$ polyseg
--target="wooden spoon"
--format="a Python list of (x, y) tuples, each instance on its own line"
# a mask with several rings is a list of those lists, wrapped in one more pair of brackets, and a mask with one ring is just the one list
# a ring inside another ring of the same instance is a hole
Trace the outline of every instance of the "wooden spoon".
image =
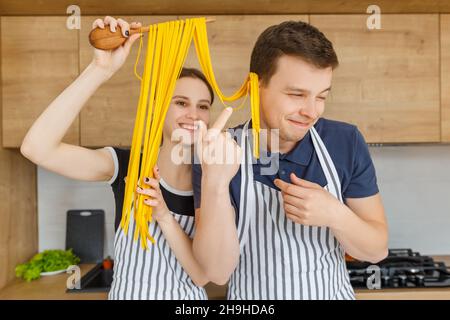
[[(112, 50), (117, 48), (123, 44), (128, 38), (123, 36), (120, 25), (116, 25), (116, 32), (112, 32), (108, 25), (103, 29), (99, 27), (92, 29), (89, 35), (89, 41), (92, 46), (98, 49), (105, 50)], [(129, 36), (130, 36), (136, 33), (145, 32), (149, 32), (150, 26), (139, 28), (130, 28), (129, 32)], [(206, 23), (215, 21), (215, 18), (206, 18)]]

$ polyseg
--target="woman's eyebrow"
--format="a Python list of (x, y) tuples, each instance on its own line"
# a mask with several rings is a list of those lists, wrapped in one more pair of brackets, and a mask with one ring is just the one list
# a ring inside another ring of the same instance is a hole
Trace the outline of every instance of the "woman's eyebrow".
[[(175, 95), (177, 96), (173, 96), (172, 99), (172, 100), (175, 99), (179, 98), (187, 100), (191, 100), (188, 97), (180, 95)], [(210, 104), (212, 103), (208, 100), (206, 99), (202, 99), (197, 102), (201, 103), (205, 103), (205, 102), (209, 104)]]
[(177, 96), (173, 96), (172, 99), (180, 98), (184, 99), (189, 100), (189, 98), (185, 96), (179, 95), (175, 95)]

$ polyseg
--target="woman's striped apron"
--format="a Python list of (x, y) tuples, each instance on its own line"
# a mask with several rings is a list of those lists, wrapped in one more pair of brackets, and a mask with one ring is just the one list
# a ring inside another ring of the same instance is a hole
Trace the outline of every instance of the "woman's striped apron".
[[(139, 241), (133, 241), (135, 226), (132, 210), (128, 234), (126, 236), (122, 228), (118, 228), (115, 236), (114, 245), (115, 259), (113, 280), (108, 298), (112, 300), (128, 300), (132, 299), (149, 300), (207, 300), (207, 295), (205, 289), (195, 285), (176, 258), (156, 221), (149, 224), (149, 231), (156, 241), (154, 245), (149, 242), (149, 250), (142, 249)], [(188, 236), (192, 239), (194, 232), (194, 216), (181, 215), (171, 212), (174, 217)]]
[[(253, 179), (251, 136), (247, 121), (240, 139), (245, 157), (241, 169), (241, 193), (238, 224), (238, 235), (240, 243), (240, 260), (230, 279), (227, 294), (227, 299), (354, 299), (354, 292), (349, 280), (345, 262), (343, 249), (328, 227), (316, 227), (297, 224), (286, 218), (281, 192)], [(324, 188), (342, 202), (340, 181), (333, 163), (324, 144), (313, 126), (309, 132), (328, 185)]]

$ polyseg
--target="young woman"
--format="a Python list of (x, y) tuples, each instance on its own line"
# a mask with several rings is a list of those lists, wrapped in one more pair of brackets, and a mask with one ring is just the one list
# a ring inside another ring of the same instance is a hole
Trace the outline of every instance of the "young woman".
[[(149, 244), (149, 250), (142, 249), (139, 241), (133, 241), (135, 222), (131, 219), (127, 236), (119, 226), (122, 208), (130, 150), (116, 147), (107, 147), (94, 150), (61, 142), (64, 136), (85, 103), (102, 83), (106, 81), (122, 66), (128, 55), (132, 44), (140, 35), (131, 35), (122, 46), (112, 51), (94, 50), (94, 59), (74, 82), (61, 93), (46, 109), (35, 122), (23, 140), (21, 151), (24, 156), (43, 168), (73, 179), (89, 181), (108, 181), (113, 190), (116, 204), (116, 233), (114, 241), (115, 258), (113, 283), (108, 299), (207, 299), (206, 292), (202, 287), (209, 281), (193, 256), (192, 249), (192, 240), (194, 228), (194, 211), (190, 157), (194, 139), (194, 121), (199, 120), (209, 123), (209, 110), (213, 102), (213, 91), (202, 73), (195, 69), (183, 69), (177, 82), (173, 97), (166, 117), (157, 165), (154, 169), (154, 179), (146, 177), (144, 190), (136, 186), (136, 192), (147, 195), (145, 204), (153, 207), (153, 221), (149, 226), (150, 233), (156, 239), (156, 245)], [(118, 24), (126, 37), (130, 28), (141, 27), (140, 23), (133, 22), (130, 26), (126, 21), (107, 16), (103, 19), (94, 20), (93, 27), (109, 28), (114, 32)], [(174, 135), (184, 137), (183, 141), (172, 141)], [(178, 159), (180, 154), (184, 154), (186, 159)]]

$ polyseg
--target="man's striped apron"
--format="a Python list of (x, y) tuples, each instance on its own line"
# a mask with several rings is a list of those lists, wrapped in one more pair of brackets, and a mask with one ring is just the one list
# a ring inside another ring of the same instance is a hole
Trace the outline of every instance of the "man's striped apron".
[[(122, 228), (118, 228), (114, 242), (114, 276), (108, 298), (112, 300), (128, 300), (132, 299), (149, 300), (207, 300), (207, 295), (205, 289), (195, 285), (176, 258), (165, 238), (160, 227), (156, 221), (149, 223), (149, 231), (156, 241), (154, 245), (148, 240), (149, 250), (142, 249), (140, 241), (133, 241), (135, 226), (134, 215), (132, 210), (128, 235), (125, 234)], [(194, 216), (181, 215), (171, 212), (174, 217), (188, 236), (192, 239), (194, 232)]]
[[(227, 294), (227, 299), (354, 299), (354, 294), (346, 267), (343, 249), (328, 227), (317, 227), (298, 224), (287, 219), (283, 207), (283, 201), (281, 192), (253, 179), (251, 134), (246, 122), (240, 141), (245, 156), (241, 169), (241, 191), (238, 225), (238, 235), (240, 243), (240, 260), (230, 279)], [(313, 126), (309, 132), (328, 185), (324, 188), (342, 202), (340, 181), (336, 169), (324, 144)]]

